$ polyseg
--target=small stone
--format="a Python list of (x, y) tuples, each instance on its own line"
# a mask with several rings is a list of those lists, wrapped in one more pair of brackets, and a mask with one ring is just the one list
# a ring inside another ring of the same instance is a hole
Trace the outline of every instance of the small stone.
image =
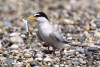
[(33, 66), (36, 67), (41, 67), (37, 65), (38, 66)]
[(64, 33), (77, 33), (78, 31), (73, 25), (69, 25), (69, 26), (63, 28), (62, 31)]
[(61, 67), (58, 65), (54, 65), (54, 67)]
[(13, 67), (18, 67), (18, 65), (17, 64), (13, 64)]
[(63, 23), (64, 25), (69, 24), (74, 24), (74, 22), (68, 19), (63, 19)]
[(98, 28), (100, 28), (100, 20), (98, 19), (96, 19), (92, 21), (96, 24), (97, 29)]
[(89, 46), (90, 48), (97, 49), (95, 48), (100, 49), (100, 46), (98, 45), (93, 44), (95, 43), (90, 43), (86, 45)]
[(85, 55), (87, 55), (92, 56), (93, 52), (86, 50), (85, 51)]
[(60, 58), (56, 57), (52, 60), (56, 63), (60, 63)]
[(97, 51), (100, 50), (96, 47), (90, 47), (89, 46), (88, 51)]
[(70, 52), (66, 55), (68, 56), (72, 56), (76, 53)]
[[(19, 62), (15, 63), (11, 62), (13, 63), (13, 66), (18, 67), (24, 67), (23, 62)], [(12, 65), (12, 64), (11, 63), (11, 65)]]
[(10, 27), (12, 26), (12, 22), (10, 21), (6, 21), (5, 20), (4, 25)]
[(36, 52), (38, 53), (34, 56), (38, 57), (42, 57), (43, 55), (44, 54), (40, 52)]
[(15, 49), (15, 50), (19, 48), (19, 46), (17, 45), (13, 45), (9, 48), (14, 49)]
[(32, 57), (31, 54), (28, 53), (24, 54), (25, 59), (26, 58), (28, 58)]
[(21, 34), (17, 32), (13, 32), (15, 33), (11, 33), (9, 36), (11, 37), (18, 36)]
[(26, 38), (26, 35), (24, 34), (21, 35), (22, 38)]
[(11, 42), (16, 43), (23, 43), (23, 39), (19, 36), (13, 36), (15, 37), (11, 37), (10, 40)]
[(92, 26), (90, 26), (92, 30), (96, 29), (96, 24), (92, 22), (89, 24)]
[(10, 47), (14, 44), (13, 43), (6, 39), (2, 40), (2, 42), (3, 45), (2, 46), (6, 48)]
[(14, 53), (16, 55), (20, 53), (18, 50), (11, 50), (10, 52)]
[(35, 59), (35, 60), (40, 61), (42, 61), (42, 58), (40, 57), (36, 58)]
[(84, 28), (85, 30), (89, 31), (90, 29), (90, 23), (85, 23)]
[(86, 64), (86, 61), (81, 58), (79, 58), (80, 63), (85, 64)]
[(0, 61), (4, 62), (4, 60), (5, 62), (7, 58), (5, 57), (0, 57)]
[(71, 58), (73, 64), (79, 64), (78, 59), (79, 58)]
[(28, 63), (27, 62), (26, 67), (30, 67), (32, 66)]
[(0, 40), (0, 51), (2, 49), (2, 45)]
[(34, 61), (33, 61), (31, 62), (30, 63), (31, 67), (34, 67), (38, 65), (39, 64)]
[(2, 39), (4, 34), (3, 30), (1, 28), (0, 30), (0, 39)]
[(65, 65), (64, 64), (60, 64), (60, 67), (64, 67)]
[(67, 56), (73, 56), (75, 54), (75, 50), (69, 50), (66, 55)]
[(44, 62), (48, 62), (52, 61), (52, 59), (48, 57), (47, 57), (43, 59)]
[(7, 58), (5, 62), (7, 65), (12, 67), (12, 63), (14, 62), (14, 58)]
[(90, 65), (94, 64), (93, 63), (93, 60), (91, 59), (89, 60), (88, 60), (87, 64)]
[(94, 35), (95, 37), (99, 39), (100, 39), (100, 32), (96, 31), (95, 30)]
[(84, 53), (84, 49), (80, 47), (76, 47), (76, 51), (80, 53)]

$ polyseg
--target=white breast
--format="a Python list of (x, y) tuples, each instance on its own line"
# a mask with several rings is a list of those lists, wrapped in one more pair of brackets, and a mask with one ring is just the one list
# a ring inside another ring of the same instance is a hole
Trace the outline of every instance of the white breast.
[(52, 32), (52, 28), (51, 24), (47, 23), (40, 23), (39, 26), (40, 24), (39, 29), (40, 32), (41, 30), (41, 34), (45, 35), (43, 36), (47, 36)]

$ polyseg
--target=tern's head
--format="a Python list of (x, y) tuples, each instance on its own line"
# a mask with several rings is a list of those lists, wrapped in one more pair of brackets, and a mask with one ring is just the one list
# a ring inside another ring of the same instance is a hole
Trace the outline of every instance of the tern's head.
[(36, 20), (40, 23), (48, 22), (49, 20), (46, 14), (42, 12), (39, 12), (35, 14), (32, 16), (30, 16), (26, 19), (31, 20)]

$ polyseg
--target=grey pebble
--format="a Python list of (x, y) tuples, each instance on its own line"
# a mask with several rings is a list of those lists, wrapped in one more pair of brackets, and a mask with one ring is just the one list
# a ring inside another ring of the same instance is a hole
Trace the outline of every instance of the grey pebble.
[(70, 52), (65, 56), (73, 56), (75, 53), (74, 52)]
[(51, 62), (53, 60), (51, 58), (47, 57), (42, 60), (45, 62)]
[(94, 22), (96, 24), (97, 28), (100, 28), (100, 19), (95, 19)]
[(100, 49), (96, 47), (90, 47), (89, 46), (88, 51), (98, 51)]
[(11, 50), (10, 53), (15, 53), (13, 54), (18, 55), (20, 52), (17, 50)]
[(38, 63), (36, 61), (32, 61), (31, 63), (30, 61), (30, 65), (31, 67), (38, 66)]
[(85, 55), (87, 55), (92, 56), (93, 52), (86, 50), (85, 51)]
[(80, 53), (84, 53), (84, 48), (80, 47), (76, 47), (76, 49), (75, 50)]

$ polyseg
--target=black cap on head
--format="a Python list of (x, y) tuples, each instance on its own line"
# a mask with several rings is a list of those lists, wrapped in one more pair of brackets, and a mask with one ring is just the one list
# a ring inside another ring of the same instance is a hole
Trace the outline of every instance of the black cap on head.
[(49, 20), (47, 16), (44, 12), (39, 12), (37, 13), (33, 16), (38, 17), (44, 17), (48, 19)]

